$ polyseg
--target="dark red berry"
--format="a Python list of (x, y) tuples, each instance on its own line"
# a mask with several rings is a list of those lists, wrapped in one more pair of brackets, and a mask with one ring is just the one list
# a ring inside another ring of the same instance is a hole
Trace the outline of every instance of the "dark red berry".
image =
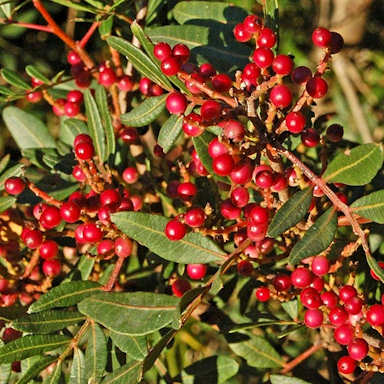
[(274, 183), (274, 177), (272, 172), (268, 171), (260, 171), (262, 172), (258, 172), (256, 177), (255, 179), (255, 183), (261, 188), (265, 188), (263, 189), (270, 188)]
[(332, 308), (328, 315), (330, 323), (336, 326), (340, 326), (344, 324), (348, 319), (348, 314), (344, 309), (340, 307), (335, 307), (337, 308)]
[(301, 140), (303, 144), (307, 147), (311, 148), (316, 146), (319, 144), (320, 140), (320, 136), (318, 132), (314, 129), (312, 128), (310, 128), (302, 132), (301, 136)]
[(228, 153), (228, 150), (225, 144), (222, 143), (218, 140), (220, 139), (216, 137), (209, 143), (208, 148), (208, 155), (209, 153), (210, 157), (215, 158), (221, 155)]
[(233, 183), (236, 184), (243, 185), (247, 183), (251, 180), (252, 176), (252, 167), (251, 163), (248, 158), (243, 160), (239, 161), (233, 168), (230, 174), (230, 177)]
[(220, 103), (216, 101), (212, 100), (208, 100), (203, 103), (201, 107), (200, 114), (204, 122), (205, 121), (210, 121), (217, 120), (220, 116), (222, 109), (222, 107)]
[(202, 120), (201, 116), (195, 113), (190, 113), (189, 115), (185, 116), (183, 123), (182, 128), (185, 134), (189, 136), (194, 137), (198, 136), (202, 134), (204, 130), (204, 128), (201, 124)]
[(360, 313), (362, 308), (363, 302), (360, 298), (356, 297), (353, 297), (344, 302), (344, 306), (345, 310), (350, 314), (355, 315)]
[(207, 266), (204, 264), (188, 264), (186, 268), (186, 272), (189, 277), (194, 280), (199, 280), (205, 277), (207, 270)]
[(173, 294), (177, 297), (182, 297), (189, 289), (190, 291), (191, 286), (188, 280), (180, 278), (179, 278), (175, 280), (171, 287), (172, 289)]
[(211, 79), (213, 88), (217, 91), (220, 92), (228, 92), (232, 85), (232, 81), (230, 77), (228, 75), (224, 74), (218, 74)]
[(269, 216), (269, 212), (267, 208), (265, 208), (256, 205), (250, 210), (248, 218), (253, 222), (257, 224), (267, 224), (268, 222)]
[(184, 237), (186, 233), (186, 229), (185, 225), (178, 220), (176, 219), (172, 219), (172, 220), (168, 222), (165, 228), (165, 233), (168, 239), (174, 241), (182, 239)]
[(84, 225), (83, 230), (84, 241), (86, 242), (93, 243), (100, 241), (102, 237), (102, 231), (93, 223), (88, 223)]
[(67, 93), (67, 101), (72, 103), (81, 104), (83, 101), (83, 95), (81, 91), (77, 90), (72, 90)]
[(299, 66), (293, 70), (291, 77), (292, 81), (297, 84), (302, 84), (307, 82), (312, 77), (312, 73), (310, 69), (308, 67), (304, 66)]
[(21, 234), (21, 238), (27, 247), (31, 249), (35, 249), (39, 247), (41, 245), (42, 241), (42, 234), (41, 232), (37, 230), (33, 230), (28, 228), (24, 228)]
[(9, 327), (10, 328), (5, 328), (3, 332), (2, 339), (5, 343), (15, 340), (21, 337), (22, 336), (22, 332), (21, 332)]
[(355, 288), (353, 286), (349, 285), (344, 285), (346, 286), (341, 287), (339, 291), (339, 297), (341, 301), (345, 302), (356, 296), (357, 296), (357, 292)]
[(336, 143), (337, 143), (342, 140), (343, 134), (344, 134), (344, 130), (342, 126), (339, 124), (331, 124), (327, 129), (326, 134), (326, 138), (330, 141)]
[(320, 296), (317, 290), (313, 288), (309, 287), (304, 289), (303, 289), (301, 293), (300, 294), (300, 299), (304, 307), (308, 308), (309, 309), (315, 309), (319, 307), (322, 303)]
[(199, 68), (199, 72), (204, 78), (208, 78), (216, 74), (216, 71), (214, 67), (209, 63), (202, 63)]
[(334, 292), (328, 291), (321, 294), (321, 299), (324, 305), (325, 305), (329, 308), (332, 309), (336, 307), (338, 302), (338, 298), (336, 294)]
[(251, 262), (247, 260), (241, 260), (237, 265), (237, 270), (240, 275), (246, 276), (250, 276), (252, 273), (254, 268)]
[(121, 197), (119, 192), (115, 189), (107, 189), (100, 194), (100, 202), (101, 206), (108, 206), (113, 208), (111, 209), (117, 208), (119, 205), (121, 201)]
[(317, 98), (321, 98), (325, 96), (328, 90), (328, 86), (327, 82), (322, 78), (317, 76), (312, 78), (307, 82), (306, 86), (306, 90), (310, 96), (316, 99)]
[(274, 287), (279, 291), (287, 291), (291, 286), (291, 280), (290, 276), (285, 274), (280, 274), (282, 275), (276, 275), (273, 282)]
[(7, 193), (13, 195), (18, 195), (22, 193), (25, 187), (25, 183), (24, 182), (21, 178), (17, 177), (11, 177), (7, 179), (6, 180), (4, 184), (4, 188)]
[(139, 136), (136, 129), (131, 127), (124, 127), (119, 133), (119, 137), (127, 144), (133, 144), (137, 142), (139, 138)]
[(341, 51), (344, 45), (344, 40), (342, 36), (339, 33), (335, 32), (331, 32), (331, 39), (329, 44), (330, 50), (332, 54), (335, 54)]
[[(380, 281), (380, 279), (372, 269), (371, 268), (370, 273), (371, 275), (373, 279), (374, 279), (378, 281)], [(380, 268), (384, 270), (384, 261), (379, 261), (378, 264)]]
[(87, 143), (92, 144), (92, 138), (87, 134), (80, 134), (76, 136), (73, 144), (75, 148), (78, 144), (83, 143)]

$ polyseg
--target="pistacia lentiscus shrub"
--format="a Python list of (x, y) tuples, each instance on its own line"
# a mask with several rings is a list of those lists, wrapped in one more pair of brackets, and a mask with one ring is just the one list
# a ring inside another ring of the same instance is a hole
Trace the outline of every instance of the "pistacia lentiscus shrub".
[[(381, 295), (384, 272), (369, 234), (384, 222), (384, 194), (377, 174), (382, 172), (383, 148), (375, 143), (361, 145), (343, 140), (343, 127), (314, 112), (318, 101), (327, 97), (330, 63), (343, 47), (343, 36), (319, 26), (313, 30), (312, 41), (321, 57), (316, 68), (295, 65), (294, 52), (280, 52), (276, 2), (266, 0), (264, 17), (224, 3), (180, 1), (172, 9), (172, 24), (147, 28), (163, 4), (158, 1), (142, 2), (56, 1), (78, 13), (90, 27), (80, 37), (75, 28), (76, 41), (59, 25), (41, 0), (32, 0), (41, 24), (20, 23), (13, 18), (17, 9), (3, 7), (4, 12), (13, 11), (2, 21), (56, 38), (57, 50), (66, 50), (67, 63), (49, 78), (37, 66), (28, 65), (22, 74), (3, 67), (1, 91), (3, 121), (21, 151), (4, 156), (0, 163), (0, 275), (1, 309), (0, 383), (9, 383), (201, 383), (281, 383), (368, 382), (384, 371), (383, 343), (384, 299)], [(87, 50), (91, 39), (99, 42), (98, 51)]]

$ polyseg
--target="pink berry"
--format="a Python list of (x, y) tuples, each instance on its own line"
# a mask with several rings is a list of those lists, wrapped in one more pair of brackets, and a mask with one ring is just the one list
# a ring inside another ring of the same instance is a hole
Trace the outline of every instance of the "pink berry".
[(215, 76), (214, 76), (211, 81), (214, 89), (219, 92), (227, 92), (232, 86), (232, 81), (230, 77), (228, 75), (224, 74), (219, 74)]

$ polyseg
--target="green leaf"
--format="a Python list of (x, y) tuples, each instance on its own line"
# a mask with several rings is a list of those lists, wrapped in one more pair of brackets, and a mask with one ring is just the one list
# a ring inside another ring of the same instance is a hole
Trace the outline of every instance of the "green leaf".
[(101, 285), (95, 282), (87, 281), (74, 281), (65, 283), (53, 288), (41, 297), (29, 307), (28, 312), (31, 313), (38, 312), (52, 308), (59, 307), (67, 307), (78, 303), (87, 297), (92, 295), (101, 289)]
[(279, 26), (279, 9), (278, 0), (265, 0), (264, 3), (264, 10), (265, 20), (266, 26), (267, 26), (273, 30), (274, 32), (278, 34)]
[(384, 190), (379, 190), (363, 197), (353, 202), (351, 206), (353, 210), (353, 212), (363, 217), (371, 220), (375, 222), (380, 224), (384, 224)]
[(384, 270), (377, 262), (372, 256), (368, 256), (370, 257), (366, 257), (369, 266), (374, 272), (380, 280), (380, 281), (384, 283)]
[(372, 144), (363, 144), (336, 156), (329, 164), (323, 176), (325, 181), (335, 183), (335, 182), (342, 183), (349, 185), (364, 185), (370, 182), (380, 169), (381, 169), (383, 161), (383, 150), (381, 145), (370, 143)]
[[(155, 56), (153, 52), (154, 48), (153, 43), (149, 39), (139, 24), (135, 20), (131, 25), (131, 29), (133, 34), (139, 41), (147, 54), (152, 61), (157, 67), (161, 73), (161, 64), (159, 60)], [(187, 88), (184, 82), (175, 75), (166, 77), (175, 85), (180, 89), (184, 91), (184, 93), (190, 94), (190, 92)]]
[(0, 307), (0, 320), (7, 322), (14, 320), (26, 314), (26, 308), (22, 306), (17, 306), (15, 305), (11, 307)]
[(260, 368), (273, 368), (283, 366), (284, 362), (274, 348), (263, 338), (259, 336), (250, 335), (249, 339), (240, 342), (234, 343), (229, 344), (230, 348), (238, 355), (246, 360), (248, 365), (253, 367)]
[(33, 115), (13, 106), (8, 106), (3, 111), (3, 118), (8, 129), (18, 145), (21, 149), (32, 148), (55, 148), (56, 146), (53, 138), (50, 134), (47, 127), (43, 124), (44, 123)]
[(302, 380), (298, 378), (293, 377), (289, 377), (280, 375), (272, 375), (270, 376), (271, 384), (310, 384), (309, 382)]
[(276, 213), (273, 218), (268, 228), (268, 236), (274, 238), (278, 236), (284, 232), (291, 227), (295, 225), (303, 219), (308, 212), (311, 203), (312, 197), (312, 190), (308, 188), (301, 191), (297, 192), (287, 201), (284, 204)]
[(12, 196), (1, 196), (0, 199), (0, 214), (4, 212), (9, 208), (16, 202), (16, 198)]
[(94, 257), (90, 257), (86, 255), (82, 255), (76, 268), (80, 271), (82, 280), (87, 280), (89, 277), (93, 269), (93, 267), (95, 263), (95, 259)]
[(9, 163), (10, 159), (10, 154), (8, 154), (4, 156), (3, 157), (0, 161), (0, 174), (6, 169)]
[(48, 356), (44, 356), (33, 364), (23, 375), (16, 383), (17, 384), (28, 384), (33, 379), (42, 371), (57, 359), (56, 357)]
[(4, 184), (5, 182), (8, 178), (16, 176), (17, 177), (22, 176), (23, 172), (24, 165), (22, 164), (18, 164), (13, 166), (4, 172), (0, 175), (0, 190), (3, 190), (4, 188)]
[(86, 113), (88, 121), (88, 126), (89, 132), (92, 138), (96, 153), (99, 157), (101, 161), (104, 161), (106, 152), (106, 146), (105, 141), (104, 130), (99, 111), (95, 101), (88, 88), (84, 93), (84, 102)]
[(0, 85), (0, 94), (7, 96), (13, 96), (17, 95), (14, 91), (7, 87), (6, 86)]
[(161, 257), (167, 260), (185, 264), (196, 263), (208, 263), (212, 261), (219, 261), (226, 257), (224, 252), (209, 238), (198, 233), (192, 232), (188, 234), (182, 239), (178, 241), (172, 241), (167, 238), (164, 233), (164, 229), (169, 219), (162, 216), (138, 212), (120, 212), (112, 215), (112, 222), (123, 232)]
[(34, 314), (27, 315), (12, 322), (12, 327), (19, 330), (30, 333), (37, 334), (44, 334), (49, 333), (66, 328), (67, 327), (85, 320), (85, 317), (78, 312), (74, 311), (69, 311), (52, 310)]
[(1, 74), (5, 81), (17, 88), (27, 90), (29, 90), (33, 87), (25, 81), (24, 78), (14, 71), (6, 68), (5, 68), (1, 70)]
[(279, 320), (264, 320), (266, 321), (261, 321), (253, 323), (248, 323), (238, 324), (232, 327), (229, 331), (229, 333), (233, 333), (238, 331), (241, 330), (245, 330), (255, 328), (267, 327), (269, 326), (278, 325), (282, 326), (289, 325), (295, 325), (298, 323), (294, 322), (290, 322)]
[(233, 24), (233, 26), (238, 23), (242, 22), (247, 14), (247, 12), (243, 9), (233, 5), (220, 2), (196, 1), (182, 1), (177, 3), (173, 10), (173, 16), (180, 25), (192, 20), (214, 20), (223, 24)]
[(49, 351), (68, 345), (71, 339), (66, 336), (58, 335), (34, 335), (32, 336), (25, 336), (10, 342), (0, 348), (0, 364), (3, 363), (12, 362), (18, 360), (22, 360), (31, 356), (38, 355), (44, 352)]
[(147, 15), (145, 19), (145, 21), (147, 25), (153, 21), (156, 18), (157, 14), (161, 8), (162, 7), (167, 3), (162, 0), (149, 0), (148, 2), (148, 6)]
[(92, 378), (95, 382), (102, 377), (107, 364), (107, 359), (108, 355), (107, 344), (106, 338), (103, 331), (100, 326), (99, 326), (92, 321), (88, 333), (88, 343), (85, 355), (85, 370), (88, 378)]
[(171, 115), (167, 120), (162, 126), (159, 133), (158, 139), (158, 143), (162, 148), (166, 154), (172, 147), (176, 141), (182, 131), (183, 119), (183, 115), (177, 116), (179, 115)]
[(113, 28), (114, 16), (112, 15), (107, 18), (108, 19), (103, 20), (99, 26), (98, 30), (101, 37), (103, 39), (111, 35), (112, 29)]
[(140, 382), (142, 366), (142, 362), (138, 361), (132, 361), (124, 365), (106, 376), (102, 382), (102, 384), (136, 384)]
[(291, 251), (289, 259), (290, 264), (294, 265), (298, 263), (303, 259), (307, 257), (316, 255), (322, 252), (330, 245), (335, 235), (337, 228), (337, 218), (336, 211), (332, 208), (330, 208), (318, 218), (315, 222), (306, 232), (301, 240), (297, 242)]
[(185, 368), (182, 373), (183, 384), (206, 383), (216, 383), (218, 384), (225, 383), (232, 377), (236, 375), (239, 369), (239, 364), (233, 358), (226, 356), (222, 356), (213, 356), (200, 360)]
[(293, 300), (281, 303), (282, 306), (285, 312), (294, 320), (296, 320), (298, 317), (298, 300), (296, 299), (294, 300)]
[[(8, 384), (9, 382), (9, 377), (11, 373), (11, 363), (8, 363), (4, 364), (0, 364), (0, 384)], [(0, 338), (0, 346), (1, 348), (4, 344), (4, 343)]]
[(147, 354), (147, 340), (146, 336), (133, 336), (120, 332), (111, 331), (110, 334), (111, 339), (112, 339), (117, 347), (122, 351), (128, 354), (132, 359), (137, 360), (144, 360)]
[(118, 37), (112, 36), (107, 39), (108, 44), (122, 54), (126, 56), (129, 62), (143, 75), (167, 90), (172, 90), (172, 86), (166, 76), (159, 71), (157, 66), (152, 62), (150, 58), (146, 55), (138, 48), (124, 39)]
[(51, 191), (48, 192), (50, 196), (54, 197), (56, 199), (61, 201), (65, 199), (71, 195), (72, 193), (78, 189), (79, 189), (79, 184), (73, 184), (66, 187), (59, 189), (58, 189)]
[(41, 81), (45, 84), (50, 84), (50, 80), (41, 73), (35, 66), (31, 65), (27, 65), (25, 69), (27, 74), (31, 77), (37, 79)]
[(87, 384), (88, 380), (87, 381), (88, 375), (89, 373), (85, 371), (85, 367), (84, 356), (82, 352), (78, 347), (74, 348), (74, 352), (70, 375), (68, 383), (71, 384)]
[(65, 118), (67, 119), (62, 118), (61, 121), (59, 137), (62, 141), (70, 146), (73, 146), (74, 140), (77, 135), (82, 134), (89, 134), (88, 129), (86, 124), (82, 121), (77, 119), (71, 118)]
[(49, 377), (45, 382), (44, 380), (44, 384), (58, 384), (60, 381), (62, 374), (62, 366), (61, 362), (58, 362), (53, 373)]
[(6, 4), (1, 4), (0, 7), (1, 10), (4, 14), (7, 19), (11, 19), (12, 13), (11, 14), (12, 8), (12, 4), (10, 3), (4, 3)]
[(52, 0), (52, 2), (62, 5), (66, 6), (66, 7), (81, 11), (83, 11), (92, 13), (96, 13), (96, 10), (91, 7), (83, 5), (82, 5), (79, 3), (73, 1), (67, 0)]
[(116, 150), (115, 137), (114, 129), (112, 124), (111, 113), (108, 107), (107, 94), (103, 86), (97, 86), (95, 96), (96, 100), (100, 113), (103, 125), (104, 132), (106, 139), (106, 151), (104, 161), (108, 160), (110, 156), (114, 154)]
[(121, 115), (120, 119), (123, 124), (134, 127), (141, 127), (146, 125), (150, 123), (156, 119), (161, 113), (165, 107), (165, 102), (167, 95), (160, 95), (162, 96), (151, 97), (146, 99), (140, 104), (134, 108), (129, 112)]
[(127, 293), (113, 292), (101, 292), (84, 300), (78, 304), (79, 311), (107, 328), (117, 332), (121, 332), (132, 335), (144, 335), (164, 327), (179, 318), (179, 312), (178, 307), (179, 299), (168, 295), (145, 292), (131, 292)]

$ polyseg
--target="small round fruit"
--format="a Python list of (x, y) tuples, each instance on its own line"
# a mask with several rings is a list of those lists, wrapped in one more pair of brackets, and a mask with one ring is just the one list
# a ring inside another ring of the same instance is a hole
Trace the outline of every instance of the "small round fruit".
[(339, 307), (334, 307), (336, 308), (332, 308), (328, 316), (330, 323), (336, 326), (340, 326), (344, 324), (348, 319), (348, 314), (343, 308)]
[(246, 42), (250, 40), (252, 36), (252, 32), (250, 32), (248, 28), (246, 28), (244, 24), (240, 23), (236, 25), (233, 31), (234, 36), (237, 41), (242, 42)]
[(312, 74), (311, 69), (305, 66), (299, 66), (294, 69), (291, 76), (292, 81), (297, 84), (303, 84), (307, 82), (312, 76)]
[(322, 303), (320, 296), (317, 290), (313, 288), (309, 287), (304, 289), (303, 289), (301, 293), (300, 294), (300, 299), (304, 307), (308, 308), (309, 309), (315, 309), (319, 307)]
[(196, 208), (192, 208), (187, 211), (184, 217), (185, 223), (191, 227), (196, 228), (201, 227), (204, 223), (206, 216), (203, 209), (198, 207)]
[(78, 159), (79, 158), (81, 160), (89, 160), (93, 157), (94, 153), (94, 148), (92, 143), (82, 142), (75, 146), (75, 153)]
[(191, 286), (188, 280), (181, 278), (177, 278), (173, 283), (171, 287), (173, 294), (177, 297), (182, 297), (187, 291), (191, 289)]
[(282, 275), (276, 275), (273, 282), (274, 287), (279, 291), (287, 291), (291, 286), (291, 280), (290, 276), (285, 274), (280, 274)]
[(132, 249), (133, 245), (132, 240), (125, 238), (117, 238), (115, 241), (114, 246), (115, 254), (119, 257), (124, 258), (130, 256), (132, 252)]
[(53, 259), (51, 260), (46, 260), (44, 261), (42, 266), (42, 270), (45, 275), (50, 277), (54, 277), (60, 274), (61, 270), (61, 264), (59, 260)]
[(339, 124), (333, 124), (329, 126), (326, 131), (326, 138), (330, 141), (334, 143), (338, 143), (342, 139), (344, 132), (344, 131), (343, 127)]
[(305, 147), (311, 148), (314, 147), (318, 145), (320, 141), (320, 136), (318, 132), (314, 129), (312, 128), (308, 128), (310, 129), (304, 130), (301, 134), (301, 140)]
[(305, 312), (304, 317), (304, 321), (305, 325), (309, 328), (317, 328), (321, 326), (323, 322), (323, 314), (321, 310), (317, 309), (309, 309)]
[(341, 287), (339, 291), (339, 297), (341, 301), (345, 302), (351, 299), (352, 298), (357, 296), (357, 292), (355, 288), (353, 286), (349, 285), (344, 285), (346, 286)]
[(25, 188), (25, 184), (23, 180), (19, 177), (11, 177), (7, 179), (6, 180), (4, 186), (5, 191), (9, 194), (12, 195), (17, 195), (21, 194), (24, 190)]
[(288, 55), (284, 55), (282, 54), (275, 57), (272, 63), (272, 68), (276, 74), (277, 74), (285, 76), (291, 73), (293, 66), (293, 61)]
[(363, 339), (361, 338), (356, 338), (348, 344), (348, 347), (347, 347), (349, 355), (352, 359), (359, 361), (363, 359), (367, 356), (369, 349), (368, 343)]
[(154, 55), (158, 60), (162, 61), (168, 58), (172, 55), (172, 50), (169, 44), (168, 44), (164, 42), (159, 42), (154, 46), (154, 50), (153, 51)]
[(72, 65), (76, 65), (81, 64), (81, 59), (80, 57), (77, 53), (73, 51), (69, 51), (67, 55), (67, 62)]
[(47, 206), (43, 211), (39, 220), (42, 226), (47, 229), (51, 229), (55, 227), (60, 224), (61, 220), (61, 218), (60, 209), (56, 207), (52, 206)]
[(187, 101), (186, 97), (182, 94), (178, 92), (172, 92), (167, 96), (166, 103), (167, 110), (172, 114), (183, 114), (187, 106)]
[(40, 256), (45, 260), (52, 259), (56, 257), (58, 253), (58, 246), (56, 242), (52, 240), (46, 240), (46, 241), (42, 243), (39, 249)]
[(335, 329), (334, 334), (335, 341), (341, 345), (348, 345), (353, 339), (354, 335), (354, 331), (353, 327), (349, 324), (344, 324)]
[(316, 77), (312, 77), (307, 83), (306, 85), (306, 89), (309, 95), (315, 99), (324, 97), (326, 94), (328, 90), (328, 85), (326, 81), (322, 78), (317, 76)]
[(205, 277), (207, 270), (207, 266), (204, 264), (188, 264), (186, 268), (187, 275), (192, 279), (195, 280), (199, 280)]
[(312, 272), (316, 275), (318, 276), (322, 276), (328, 273), (329, 269), (329, 262), (326, 256), (315, 256), (312, 261), (311, 268)]
[(321, 294), (321, 299), (324, 305), (325, 305), (330, 309), (336, 308), (336, 307), (338, 303), (338, 299), (337, 295), (333, 292), (332, 291), (328, 291)]
[(61, 218), (65, 221), (69, 223), (73, 223), (77, 221), (79, 219), (81, 211), (80, 207), (74, 202), (72, 201), (66, 201), (68, 202), (64, 202), (60, 208), (60, 212)]
[(165, 233), (168, 239), (174, 241), (180, 240), (184, 237), (186, 233), (186, 229), (185, 225), (178, 220), (176, 219), (171, 219), (167, 224), (165, 228)]
[(84, 225), (83, 232), (85, 242), (94, 243), (100, 241), (102, 237), (102, 233), (101, 229), (97, 227), (95, 223), (88, 223)]
[(384, 324), (384, 305), (379, 304), (375, 304), (371, 306), (370, 306), (367, 312), (366, 313), (366, 318), (369, 324), (373, 326), (380, 326)]
[(252, 264), (250, 261), (246, 260), (241, 260), (237, 265), (237, 270), (240, 275), (246, 276), (250, 276), (252, 273), (254, 269)]
[(356, 368), (356, 362), (349, 356), (343, 356), (338, 360), (337, 365), (338, 371), (343, 374), (350, 374), (354, 372)]
[(291, 104), (292, 100), (292, 94), (290, 90), (287, 86), (283, 85), (277, 85), (272, 88), (270, 95), (270, 99), (273, 104), (278, 108), (285, 108), (289, 106)]
[(218, 175), (221, 176), (228, 176), (231, 172), (234, 166), (234, 161), (231, 155), (227, 154), (223, 154), (219, 156), (214, 158), (212, 164), (213, 171)]
[(255, 293), (257, 300), (261, 302), (265, 302), (269, 300), (270, 296), (270, 291), (268, 287), (261, 287), (257, 289)]
[(257, 48), (254, 52), (253, 56), (253, 60), (256, 65), (261, 68), (267, 68), (272, 65), (273, 59), (274, 59), (274, 55), (271, 49), (261, 47), (263, 48)]
[(326, 48), (330, 45), (331, 39), (331, 32), (325, 28), (319, 27), (313, 31), (312, 36), (312, 40), (315, 45), (322, 48)]
[(293, 285), (298, 288), (304, 288), (309, 286), (313, 278), (312, 274), (308, 269), (303, 267), (299, 267), (294, 270), (291, 275), (291, 280)]
[(208, 100), (203, 103), (201, 107), (200, 114), (204, 122), (205, 121), (210, 121), (217, 120), (220, 116), (222, 109), (222, 107), (220, 103), (214, 100)]
[(24, 228), (21, 234), (21, 238), (27, 247), (31, 249), (35, 249), (37, 248), (41, 245), (42, 241), (42, 234), (40, 231), (27, 228)]
[(128, 184), (133, 184), (137, 182), (139, 177), (139, 174), (136, 168), (134, 167), (127, 167), (123, 172), (122, 177), (124, 181)]
[(172, 56), (165, 59), (161, 62), (161, 70), (165, 75), (169, 76), (173, 76), (177, 74), (180, 71), (181, 65), (178, 59)]
[(305, 116), (300, 112), (289, 112), (286, 116), (285, 121), (288, 131), (294, 134), (297, 134), (302, 132), (305, 126), (306, 122)]

